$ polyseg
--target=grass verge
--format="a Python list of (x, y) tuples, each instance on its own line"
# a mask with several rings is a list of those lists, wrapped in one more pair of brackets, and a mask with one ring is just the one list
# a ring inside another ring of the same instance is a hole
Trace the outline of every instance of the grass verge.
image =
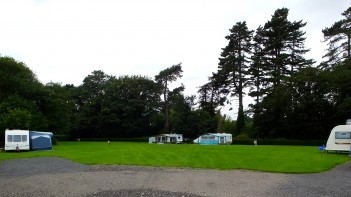
[(37, 157), (56, 156), (72, 160), (79, 163), (88, 164), (110, 164), (129, 165), (152, 166), (179, 167), (201, 168), (227, 170), (232, 169), (242, 169), (284, 173), (315, 173), (329, 170), (339, 164), (345, 163), (350, 160), (347, 154), (327, 154), (323, 152), (319, 152), (316, 147), (302, 146), (263, 146), (235, 145), (227, 146), (215, 145), (209, 146), (189, 144), (176, 145), (174, 144), (165, 144), (161, 145), (153, 144), (130, 142), (113, 142), (109, 145), (105, 142), (63, 142), (55, 146), (53, 151), (23, 152), (18, 153), (14, 152), (0, 152), (0, 161), (8, 159)]

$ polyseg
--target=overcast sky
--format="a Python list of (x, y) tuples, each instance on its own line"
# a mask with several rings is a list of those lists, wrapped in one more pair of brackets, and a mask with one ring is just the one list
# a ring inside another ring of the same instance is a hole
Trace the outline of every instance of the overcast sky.
[(308, 23), (303, 30), (306, 31), (306, 47), (312, 50), (306, 57), (320, 61), (326, 47), (322, 42), (323, 38), (321, 31), (324, 27), (328, 27), (338, 20), (342, 19), (341, 13), (351, 5), (351, 0), (247, 0), (243, 1), (235, 0), (129, 0), (122, 1), (110, 0), (0, 0), (0, 56), (10, 56), (25, 63), (37, 76), (40, 81), (45, 84), (51, 81), (66, 84), (80, 85), (85, 77), (95, 70), (102, 70), (107, 74), (116, 76), (125, 75), (145, 75), (152, 78), (162, 70), (175, 64), (182, 62), (183, 76), (180, 80), (186, 87), (185, 95), (196, 94), (197, 88), (207, 82), (207, 78), (217, 69), (218, 59), (222, 48), (228, 43), (224, 36), (229, 35), (229, 30), (236, 22), (246, 21), (249, 29), (255, 29), (269, 20), (276, 9), (284, 7), (289, 9), (289, 21), (295, 21), (302, 20)]

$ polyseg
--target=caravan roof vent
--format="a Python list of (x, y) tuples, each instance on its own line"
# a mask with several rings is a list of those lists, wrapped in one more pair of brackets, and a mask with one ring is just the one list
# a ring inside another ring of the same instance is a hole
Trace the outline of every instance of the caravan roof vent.
[(351, 125), (351, 119), (347, 119), (346, 121), (346, 125)]

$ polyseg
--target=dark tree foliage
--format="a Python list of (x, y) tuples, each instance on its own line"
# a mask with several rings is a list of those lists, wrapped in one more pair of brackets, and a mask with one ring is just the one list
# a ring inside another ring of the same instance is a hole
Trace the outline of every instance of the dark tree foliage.
[(46, 84), (44, 92), (45, 93), (43, 98), (44, 104), (41, 108), (41, 110), (45, 115), (48, 121), (48, 130), (52, 131), (56, 134), (62, 134), (60, 135), (68, 134), (68, 130), (69, 132), (73, 126), (74, 119), (75, 113), (75, 102), (72, 98), (72, 93), (70, 90), (75, 86), (71, 85), (62, 86), (61, 84), (52, 82), (47, 84)]
[(44, 87), (38, 80), (33, 72), (23, 63), (17, 61), (10, 57), (0, 57), (0, 128), (2, 133), (6, 128), (13, 129), (34, 129), (32, 130), (40, 129), (44, 130), (47, 129), (47, 120), (46, 118), (41, 110), (45, 103), (43, 98), (45, 97)]
[(249, 72), (251, 76), (249, 81), (251, 86), (250, 89), (249, 96), (253, 97), (256, 103), (256, 107), (262, 99), (263, 96), (266, 95), (265, 89), (261, 88), (267, 86), (267, 80), (265, 80), (265, 72), (267, 65), (264, 60), (263, 41), (263, 37), (262, 33), (263, 29), (261, 26), (257, 28), (256, 32), (253, 38), (253, 53), (251, 57), (251, 65), (249, 69)]
[(272, 94), (267, 95), (260, 104), (262, 111), (255, 115), (254, 125), (259, 126), (259, 130), (258, 133), (260, 138), (275, 138), (298, 139), (323, 139), (327, 138), (331, 130), (335, 125), (336, 111), (335, 104), (332, 97), (330, 82), (331, 82), (329, 73), (326, 73), (316, 68), (310, 67), (301, 70), (288, 79), (290, 80), (279, 85)]
[(157, 126), (153, 121), (159, 112), (160, 110), (160, 101), (161, 89), (154, 81), (146, 77), (140, 76), (124, 76), (117, 79), (112, 79), (108, 82), (105, 94), (102, 103), (102, 127), (100, 130), (101, 136), (108, 137), (119, 137), (142, 136), (148, 135)]
[(0, 57), (0, 77), (1, 81), (0, 86), (1, 91), (0, 92), (0, 101), (6, 100), (8, 96), (16, 94), (24, 98), (30, 98), (35, 90), (36, 92), (40, 84), (35, 75), (24, 63), (17, 61), (10, 57)]
[(102, 71), (93, 71), (91, 75), (88, 75), (83, 81), (83, 85), (79, 86), (76, 92), (76, 96), (77, 102), (76, 100), (78, 110), (76, 120), (77, 129), (75, 135), (79, 136), (83, 135), (87, 137), (94, 137), (99, 135), (97, 134), (101, 131), (102, 121), (102, 102), (106, 89), (107, 82), (111, 79), (111, 76), (107, 75)]
[(105, 74), (101, 71), (95, 71), (85, 79), (83, 85), (79, 87), (77, 92), (78, 96), (76, 96), (78, 105), (77, 120), (77, 130), (75, 137), (83, 136), (86, 137), (124, 137), (141, 136), (146, 135), (154, 129), (158, 127), (158, 114), (160, 110), (160, 101), (161, 89), (159, 85), (149, 78), (140, 76), (125, 76), (117, 78)]
[(334, 70), (330, 71), (325, 71), (326, 74), (327, 72), (328, 86), (329, 90), (330, 88), (330, 92), (328, 96), (330, 101), (332, 101), (336, 109), (336, 123), (340, 124), (344, 124), (346, 119), (350, 119), (351, 117), (351, 108), (350, 104), (351, 90), (351, 71), (350, 69), (347, 61), (343, 61), (345, 62), (338, 64), (334, 66)]
[(328, 80), (325, 73), (315, 68), (309, 67), (302, 70), (291, 78), (290, 82), (292, 85), (292, 99), (291, 106), (288, 112), (288, 116), (286, 118), (288, 121), (286, 138), (301, 139), (326, 139), (329, 135), (330, 131), (335, 125), (334, 118), (335, 120), (335, 112), (334, 103), (331, 101), (329, 96), (330, 92), (328, 85)]
[(198, 137), (200, 135), (207, 133), (212, 133), (217, 130), (216, 129), (217, 124), (216, 123), (216, 119), (213, 117), (206, 111), (199, 109), (191, 111), (190, 111), (187, 118), (187, 126), (186, 133), (183, 134), (188, 138), (194, 139)]
[(170, 131), (173, 133), (182, 133), (186, 138), (190, 138), (192, 139), (196, 138), (200, 135), (206, 133), (215, 131), (215, 118), (210, 115), (207, 111), (200, 109), (194, 110), (195, 104), (194, 99), (195, 101), (195, 96), (183, 96), (184, 87), (182, 86), (177, 88), (176, 88), (169, 94), (170, 106)]
[(188, 116), (191, 111), (191, 106), (192, 100), (188, 100), (191, 98), (187, 98), (183, 95), (184, 87), (185, 86), (180, 86), (169, 93), (169, 109), (170, 115), (169, 113), (170, 123), (170, 128), (169, 132), (174, 133), (180, 133), (185, 132), (186, 134), (189, 129), (188, 127), (187, 129), (187, 120)]
[(199, 104), (201, 109), (208, 112), (212, 118), (213, 117), (215, 116), (217, 107), (224, 104), (225, 100), (226, 100), (225, 96), (227, 95), (227, 90), (222, 88), (220, 87), (222, 87), (221, 83), (219, 79), (218, 73), (212, 73), (212, 77), (209, 77), (209, 82), (200, 87), (198, 91), (199, 95)]
[(307, 24), (300, 21), (289, 22), (288, 17), (289, 10), (285, 8), (276, 10), (271, 19), (262, 27), (258, 28), (254, 37), (254, 52), (252, 58), (251, 77), (251, 81), (255, 88), (252, 88), (250, 95), (255, 97), (256, 103), (253, 107), (254, 115), (254, 127), (258, 130), (261, 137), (290, 137), (284, 132), (288, 132), (289, 124), (287, 117), (293, 103), (293, 85), (290, 78), (303, 69), (313, 64), (314, 60), (307, 60), (302, 56), (310, 50), (304, 48), (305, 34), (301, 29)]

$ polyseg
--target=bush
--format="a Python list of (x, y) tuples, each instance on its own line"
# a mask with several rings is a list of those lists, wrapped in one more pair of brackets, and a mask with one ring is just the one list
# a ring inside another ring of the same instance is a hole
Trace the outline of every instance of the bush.
[(242, 133), (238, 135), (234, 138), (237, 140), (251, 140), (248, 135), (247, 133)]
[(71, 141), (72, 140), (69, 135), (56, 135), (54, 134), (53, 138), (55, 138), (55, 140), (59, 142), (60, 141)]

